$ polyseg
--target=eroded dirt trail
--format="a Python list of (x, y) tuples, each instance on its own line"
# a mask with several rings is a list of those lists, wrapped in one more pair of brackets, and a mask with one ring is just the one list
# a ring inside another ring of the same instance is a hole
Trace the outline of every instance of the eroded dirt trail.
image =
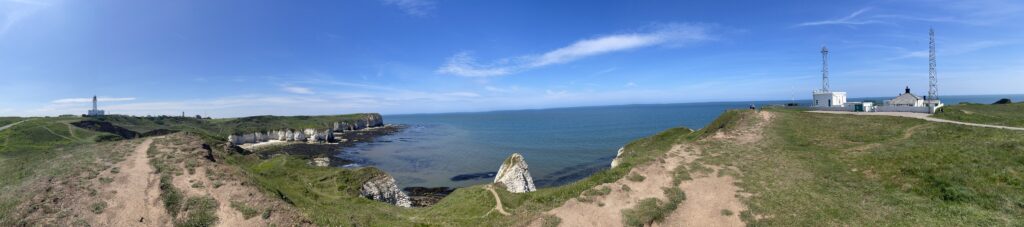
[(623, 222), (621, 210), (632, 208), (638, 201), (648, 198), (655, 198), (666, 201), (662, 188), (673, 186), (671, 169), (684, 162), (683, 146), (675, 146), (664, 158), (665, 162), (654, 161), (651, 164), (635, 168), (630, 172), (646, 177), (643, 181), (636, 182), (624, 178), (612, 183), (608, 183), (597, 186), (596, 188), (609, 187), (610, 191), (608, 195), (594, 197), (592, 203), (575, 199), (568, 201), (561, 206), (548, 212), (548, 213), (561, 219), (561, 226), (621, 226)]
[(104, 188), (104, 194), (113, 193), (112, 198), (108, 200), (108, 207), (106, 211), (96, 217), (98, 226), (170, 226), (170, 218), (164, 210), (159, 198), (159, 175), (154, 172), (154, 168), (150, 165), (147, 151), (153, 142), (153, 138), (149, 138), (137, 146), (133, 152), (129, 154), (127, 160), (117, 165), (121, 172), (111, 183)]
[[(656, 223), (652, 226), (745, 226), (744, 222), (739, 218), (739, 213), (747, 209), (739, 198), (749, 196), (741, 194), (735, 178), (728, 174), (718, 174), (719, 171), (739, 172), (737, 168), (711, 165), (702, 165), (713, 170), (708, 172), (693, 171), (690, 165), (703, 156), (701, 142), (684, 142), (676, 145), (660, 159), (633, 169), (630, 174), (638, 174), (646, 177), (644, 181), (635, 182), (624, 178), (612, 183), (601, 184), (594, 189), (606, 187), (612, 190), (606, 196), (580, 197), (568, 201), (559, 207), (547, 212), (561, 219), (560, 226), (623, 226), (622, 209), (632, 209), (640, 200), (651, 198), (667, 201), (662, 188), (669, 187), (679, 187), (686, 195), (686, 199), (660, 223)], [(773, 113), (761, 111), (752, 116), (756, 118), (755, 124), (742, 126), (727, 132), (719, 132), (704, 140), (722, 140), (740, 144), (755, 146), (762, 141), (764, 131), (774, 117)], [(687, 166), (693, 179), (683, 181), (677, 185), (673, 185), (673, 170), (680, 165)]]

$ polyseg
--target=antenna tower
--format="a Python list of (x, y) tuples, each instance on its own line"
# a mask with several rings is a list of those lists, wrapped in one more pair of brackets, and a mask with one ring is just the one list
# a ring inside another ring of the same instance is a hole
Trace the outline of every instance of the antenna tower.
[(929, 33), (930, 38), (929, 45), (929, 89), (927, 99), (930, 100), (938, 100), (937, 91), (937, 83), (936, 60), (936, 54), (935, 45), (934, 30), (930, 28)]
[(829, 85), (828, 64), (828, 51), (827, 47), (823, 46), (821, 51), (822, 55), (823, 62), (822, 77), (822, 92), (828, 92), (829, 90)]

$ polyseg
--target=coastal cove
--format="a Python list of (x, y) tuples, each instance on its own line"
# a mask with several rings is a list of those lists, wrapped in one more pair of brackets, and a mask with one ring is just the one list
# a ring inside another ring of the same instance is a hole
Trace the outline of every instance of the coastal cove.
[[(405, 125), (405, 130), (376, 138), (371, 141), (343, 148), (338, 157), (358, 163), (352, 166), (375, 166), (394, 176), (400, 187), (445, 187), (454, 188), (490, 183), (502, 160), (512, 153), (521, 153), (530, 164), (530, 169), (538, 187), (558, 186), (580, 179), (600, 170), (609, 168), (609, 164), (618, 149), (630, 141), (648, 136), (668, 128), (681, 126), (696, 129), (704, 127), (726, 110), (746, 108), (750, 106), (781, 105), (791, 101), (758, 101), (754, 102), (721, 102), (632, 105), (460, 113), (393, 115), (385, 115), (385, 123)], [(1002, 98), (1022, 100), (1024, 95), (974, 95), (970, 96), (946, 96), (942, 98), (950, 103), (968, 102), (990, 103)], [(852, 98), (849, 100), (880, 100), (883, 98)], [(808, 105), (810, 100), (795, 100), (801, 105)]]

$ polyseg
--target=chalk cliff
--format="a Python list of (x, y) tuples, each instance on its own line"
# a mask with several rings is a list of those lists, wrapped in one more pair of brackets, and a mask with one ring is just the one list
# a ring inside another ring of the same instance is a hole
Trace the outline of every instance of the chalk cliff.
[(348, 131), (354, 131), (369, 128), (379, 127), (384, 125), (382, 115), (375, 113), (365, 114), (358, 119), (347, 121), (335, 122), (326, 129), (318, 129), (308, 128), (300, 130), (295, 130), (287, 129), (263, 132), (254, 132), (250, 133), (229, 135), (228, 140), (232, 145), (236, 145), (265, 142), (273, 140), (282, 141), (292, 141), (314, 143), (335, 142), (334, 133), (342, 133)]
[(622, 158), (624, 151), (624, 147), (620, 147), (620, 149), (618, 149), (616, 157), (612, 160), (611, 164), (611, 168), (614, 168), (620, 164), (622, 160)]
[(509, 192), (518, 193), (528, 192), (536, 190), (533, 180), (528, 170), (528, 166), (523, 156), (517, 153), (514, 153), (504, 161), (497, 173), (494, 182), (503, 184)]
[(398, 187), (394, 178), (389, 175), (382, 173), (365, 182), (360, 189), (360, 195), (367, 198), (388, 203), (402, 207), (411, 207), (411, 202), (408, 196), (402, 191)]

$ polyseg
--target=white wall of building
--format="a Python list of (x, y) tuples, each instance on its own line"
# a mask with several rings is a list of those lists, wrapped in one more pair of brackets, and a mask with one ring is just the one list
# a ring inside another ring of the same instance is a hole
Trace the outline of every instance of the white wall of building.
[(845, 92), (813, 92), (812, 97), (813, 95), (813, 101), (812, 106), (823, 107), (827, 107), (834, 106), (843, 107), (847, 101), (846, 94)]

